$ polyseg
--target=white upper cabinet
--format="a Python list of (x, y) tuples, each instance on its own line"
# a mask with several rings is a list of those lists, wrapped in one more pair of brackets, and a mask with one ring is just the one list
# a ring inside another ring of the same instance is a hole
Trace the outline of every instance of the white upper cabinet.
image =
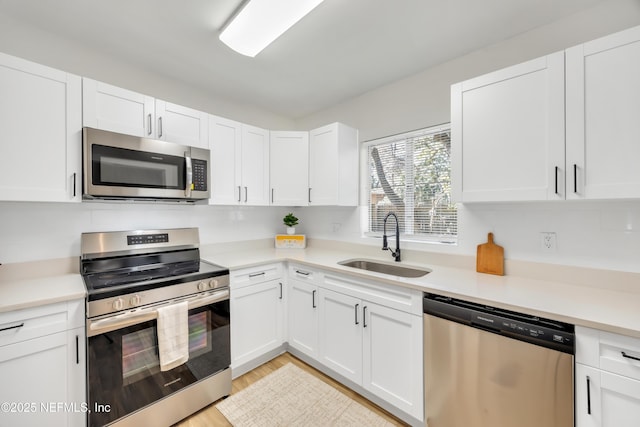
[(587, 198), (591, 199), (640, 198), (640, 169), (637, 164), (640, 157), (640, 26), (577, 46), (566, 51), (567, 89), (567, 199)]
[(174, 104), (158, 99), (87, 78), (83, 78), (83, 126), (111, 131), (136, 136), (162, 140), (185, 145), (203, 148), (208, 148), (208, 114), (200, 111)]
[(269, 205), (269, 131), (267, 130), (242, 124), (242, 145), (241, 149), (242, 167), (242, 187), (244, 191), (242, 199), (243, 203), (251, 205)]
[(312, 206), (318, 205), (358, 206), (358, 131), (340, 123), (334, 123), (309, 132), (309, 181), (308, 204)]
[(565, 189), (564, 172), (564, 140), (565, 136), (564, 117), (564, 52), (558, 52), (545, 57), (523, 63), (463, 82), (452, 86), (451, 114), (452, 132), (452, 181), (455, 200), (462, 202), (471, 202), (563, 199)]
[(242, 123), (215, 116), (209, 115), (209, 145), (211, 152), (211, 204), (232, 205), (241, 203), (242, 189), (242, 161), (241, 157), (242, 129)]
[(168, 141), (184, 145), (208, 149), (208, 113), (160, 100), (155, 100), (155, 115), (156, 121), (157, 139)]
[(0, 128), (2, 132), (2, 142), (0, 146), (0, 200), (25, 201), (81, 201), (81, 132), (82, 128), (81, 103), (81, 77), (0, 53)]
[(212, 187), (210, 203), (224, 205), (269, 205), (269, 131), (224, 118), (209, 115), (209, 145), (211, 152), (211, 165)]
[(82, 78), (82, 90), (83, 126), (126, 134), (141, 137), (156, 138), (156, 132), (154, 116), (155, 108), (155, 99), (151, 97), (87, 78)]
[(270, 131), (270, 173), (271, 195), (271, 204), (281, 206), (308, 206), (309, 187), (308, 183), (309, 171), (309, 133), (292, 131)]

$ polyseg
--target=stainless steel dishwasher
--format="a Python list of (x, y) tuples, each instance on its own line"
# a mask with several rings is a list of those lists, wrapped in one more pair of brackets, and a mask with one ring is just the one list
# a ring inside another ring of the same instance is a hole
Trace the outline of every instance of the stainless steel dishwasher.
[(574, 326), (569, 324), (436, 295), (424, 293), (424, 329), (425, 425), (432, 427), (574, 427)]

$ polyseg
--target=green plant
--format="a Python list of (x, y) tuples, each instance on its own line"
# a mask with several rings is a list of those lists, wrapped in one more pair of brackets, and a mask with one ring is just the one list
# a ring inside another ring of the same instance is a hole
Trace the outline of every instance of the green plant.
[(296, 217), (291, 213), (289, 213), (283, 218), (283, 222), (286, 226), (291, 227), (292, 227), (298, 224), (298, 218)]

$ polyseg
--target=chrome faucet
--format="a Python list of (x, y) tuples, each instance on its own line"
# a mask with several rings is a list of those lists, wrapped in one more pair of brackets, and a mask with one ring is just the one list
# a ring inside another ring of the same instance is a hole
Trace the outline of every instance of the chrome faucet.
[[(391, 212), (385, 216), (383, 223), (383, 245), (382, 250), (390, 250), (391, 254), (394, 258), (396, 262), (401, 262), (400, 239), (399, 220), (395, 213)], [(389, 216), (393, 216), (395, 218), (396, 226), (395, 234), (396, 240), (396, 246), (395, 251), (391, 251), (389, 247), (388, 247), (386, 231), (386, 223)]]

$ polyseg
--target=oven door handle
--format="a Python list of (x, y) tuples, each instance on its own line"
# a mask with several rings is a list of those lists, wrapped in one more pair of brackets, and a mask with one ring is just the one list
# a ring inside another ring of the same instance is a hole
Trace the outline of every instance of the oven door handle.
[[(143, 309), (93, 321), (88, 319), (87, 326), (87, 336), (93, 336), (152, 320), (157, 319), (157, 308), (168, 305), (168, 303), (163, 303)], [(190, 310), (229, 299), (229, 289), (215, 292), (215, 294), (202, 296), (180, 300), (175, 300), (174, 302), (188, 301)]]

